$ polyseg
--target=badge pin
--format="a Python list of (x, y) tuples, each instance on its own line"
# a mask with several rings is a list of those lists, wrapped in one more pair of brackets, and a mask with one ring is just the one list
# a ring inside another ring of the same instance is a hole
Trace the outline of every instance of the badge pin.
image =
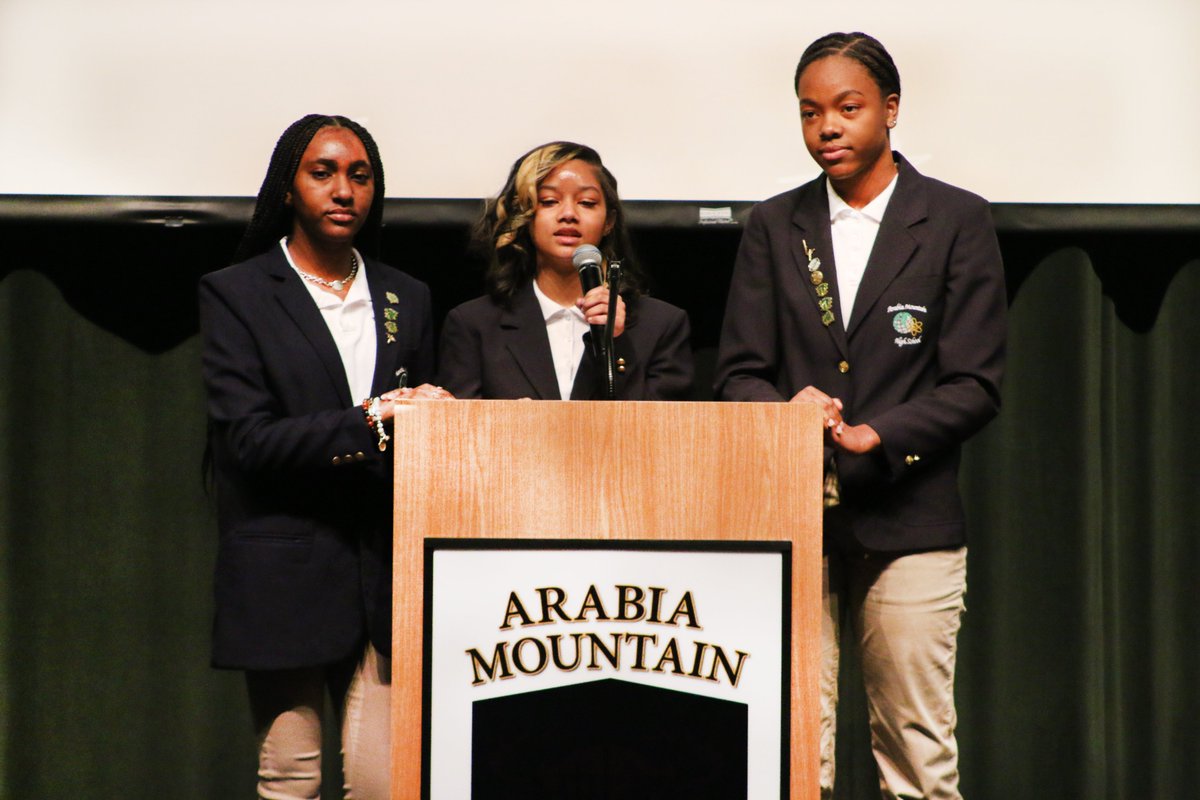
[(834, 315), (832, 311), (826, 310), (823, 314), (821, 318), (822, 323), (826, 326), (830, 326), (834, 320)]
[(829, 285), (826, 283), (822, 283), (817, 285), (815, 290), (818, 297), (824, 297), (828, 294), (829, 290)]

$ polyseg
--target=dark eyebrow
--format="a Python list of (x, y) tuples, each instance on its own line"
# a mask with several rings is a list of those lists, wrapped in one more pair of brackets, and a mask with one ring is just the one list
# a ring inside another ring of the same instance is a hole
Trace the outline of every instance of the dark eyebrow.
[[(308, 163), (323, 166), (327, 168), (334, 169), (338, 168), (338, 162), (334, 159), (328, 159), (318, 158)], [(349, 165), (350, 170), (364, 167), (370, 168), (370, 162), (366, 160), (358, 160)]]
[[(563, 190), (556, 184), (544, 183), (538, 187), (539, 191), (543, 190), (543, 189), (559, 193)], [(578, 190), (579, 192), (592, 191), (602, 193), (602, 191), (598, 185), (581, 185)]]
[[(857, 95), (865, 97), (865, 94), (855, 89), (847, 89), (838, 94), (834, 99), (834, 103), (839, 103), (846, 99), (849, 95)], [(817, 103), (812, 99), (802, 97), (800, 100), (801, 104), (806, 103), (816, 105)]]

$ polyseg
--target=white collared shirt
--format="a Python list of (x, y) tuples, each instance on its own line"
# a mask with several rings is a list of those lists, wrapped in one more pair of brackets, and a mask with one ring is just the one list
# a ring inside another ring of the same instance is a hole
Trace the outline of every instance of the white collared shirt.
[(561, 399), (569, 400), (577, 371), (583, 354), (583, 335), (590, 329), (582, 312), (574, 305), (562, 306), (545, 295), (534, 279), (533, 288), (544, 318)]
[(855, 299), (864, 274), (884, 213), (897, 183), (898, 173), (883, 191), (862, 209), (855, 209), (846, 203), (837, 193), (830, 180), (826, 177), (831, 227), (831, 234), (843, 327), (848, 326)]
[[(330, 332), (339, 352), (351, 391), (351, 399), (356, 401), (370, 397), (376, 361), (376, 340), (374, 311), (366, 278), (366, 264), (356, 248), (353, 255), (358, 261), (358, 271), (354, 280), (350, 285), (344, 300), (301, 277), (301, 281), (310, 293)], [(280, 243), (286, 258), (293, 269), (300, 273), (290, 254), (285, 236)]]

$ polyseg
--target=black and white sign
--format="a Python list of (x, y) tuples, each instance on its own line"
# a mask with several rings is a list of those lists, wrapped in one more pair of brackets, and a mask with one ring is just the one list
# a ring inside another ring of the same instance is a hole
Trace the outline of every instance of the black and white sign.
[(445, 798), (703, 796), (776, 800), (786, 787), (790, 576), (788, 543), (430, 540), (426, 544), (425, 795), (433, 800)]

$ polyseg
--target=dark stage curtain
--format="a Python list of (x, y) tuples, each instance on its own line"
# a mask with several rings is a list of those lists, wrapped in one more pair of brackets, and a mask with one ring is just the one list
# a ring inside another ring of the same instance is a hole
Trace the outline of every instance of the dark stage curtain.
[[(1016, 269), (1004, 411), (968, 448), (963, 480), (971, 521), (968, 609), (961, 638), (958, 693), (964, 793), (970, 800), (1024, 798), (1135, 800), (1191, 797), (1200, 778), (1200, 604), (1197, 600), (1200, 428), (1196, 365), (1200, 351), (1200, 267), (1194, 247), (1169, 273), (1161, 297), (1126, 314), (1124, 297), (1138, 293), (1160, 253), (1146, 248), (1120, 270), (1100, 269), (1098, 248), (1050, 247), (1032, 255), (1005, 244), (1010, 270)], [(139, 313), (165, 331), (194, 331), (194, 296), (183, 290), (157, 297), (153, 284), (111, 262), (85, 303), (64, 293), (53, 266), (32, 259), (0, 268), (0, 739), (0, 798), (124, 797), (227, 798), (253, 794), (253, 745), (240, 675), (209, 670), (210, 583), (215, 547), (214, 513), (200, 481), (204, 415), (197, 337), (165, 335), (152, 347), (107, 322), (130, 296), (140, 297)], [(850, 692), (842, 707), (839, 797), (877, 798), (860, 695)], [(720, 308), (688, 302), (694, 286), (673, 273), (658, 273), (659, 296), (687, 305), (694, 319), (719, 319)], [(432, 259), (423, 264), (436, 292), (449, 261)], [(695, 333), (702, 356), (715, 340), (715, 328), (706, 324)], [(716, 247), (726, 270), (736, 239)], [(646, 241), (649, 264), (669, 263)], [(852, 688), (859, 672), (849, 667), (842, 677)], [(447, 240), (459, 247), (461, 231), (450, 231)]]

